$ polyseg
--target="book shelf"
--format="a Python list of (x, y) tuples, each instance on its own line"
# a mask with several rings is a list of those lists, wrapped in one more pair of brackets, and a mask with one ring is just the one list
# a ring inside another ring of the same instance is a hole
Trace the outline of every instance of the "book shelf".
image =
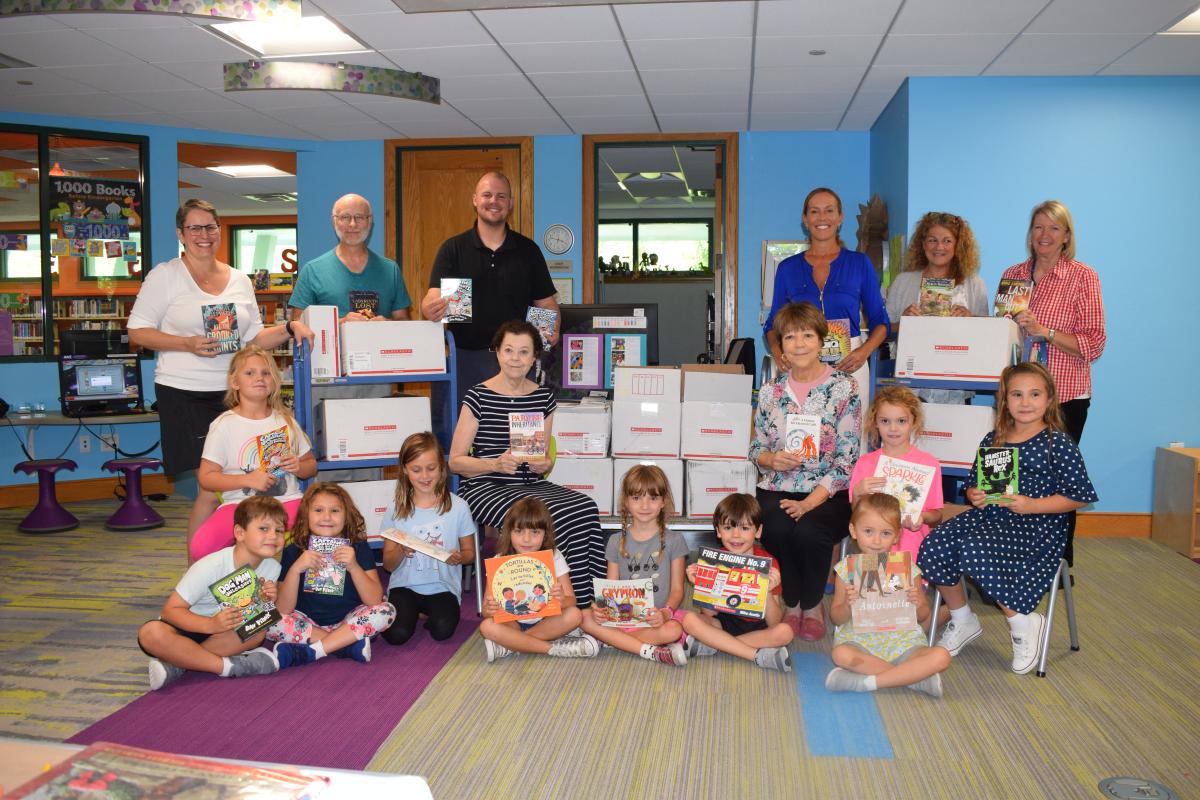
[(1151, 538), (1191, 559), (1200, 558), (1200, 448), (1157, 448), (1155, 457)]

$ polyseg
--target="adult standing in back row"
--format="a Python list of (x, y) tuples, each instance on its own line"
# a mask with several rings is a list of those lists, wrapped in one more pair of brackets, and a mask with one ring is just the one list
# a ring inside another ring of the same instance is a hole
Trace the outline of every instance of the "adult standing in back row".
[[(432, 267), (429, 288), (421, 304), (422, 316), (428, 320), (442, 320), (448, 304), (440, 290), (442, 278), (472, 279), (473, 316), (469, 322), (449, 323), (457, 346), (457, 397), (451, 398), (456, 409), (461, 407), (464, 395), (472, 387), (495, 375), (497, 357), (490, 350), (492, 339), (502, 323), (515, 319), (525, 319), (529, 305), (558, 311), (556, 293), (543, 253), (533, 241), (509, 228), (507, 220), (513, 206), (511, 183), (501, 172), (487, 172), (477, 182), (471, 201), (478, 219), (470, 229), (445, 241), (439, 250)], [(448, 432), (445, 416), (445, 383), (435, 383), (432, 410), (435, 433)], [(558, 340), (558, 321), (550, 345)]]

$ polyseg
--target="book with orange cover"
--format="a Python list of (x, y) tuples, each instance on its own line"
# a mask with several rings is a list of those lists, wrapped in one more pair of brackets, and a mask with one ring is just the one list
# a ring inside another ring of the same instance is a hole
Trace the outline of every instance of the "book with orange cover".
[(553, 561), (553, 550), (543, 550), (532, 553), (493, 557), (485, 560), (488, 590), (501, 609), (493, 618), (495, 622), (528, 621), (561, 614), (561, 604), (549, 594), (557, 578)]

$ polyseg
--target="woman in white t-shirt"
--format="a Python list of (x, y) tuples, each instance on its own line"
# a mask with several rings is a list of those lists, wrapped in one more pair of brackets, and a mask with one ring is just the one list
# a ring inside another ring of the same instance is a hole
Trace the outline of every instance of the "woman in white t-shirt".
[[(255, 344), (269, 351), (291, 338), (312, 340), (312, 331), (299, 321), (263, 328), (250, 277), (215, 258), (221, 235), (218, 213), (209, 202), (192, 198), (183, 204), (176, 214), (177, 235), (185, 253), (181, 256), (160, 264), (146, 274), (127, 323), (131, 344), (157, 351), (155, 382), (165, 474), (175, 476), (197, 469), (210, 423), (225, 410), (223, 401), (230, 358), (244, 344)], [(200, 488), (189, 519), (188, 539), (218, 505), (214, 493)]]

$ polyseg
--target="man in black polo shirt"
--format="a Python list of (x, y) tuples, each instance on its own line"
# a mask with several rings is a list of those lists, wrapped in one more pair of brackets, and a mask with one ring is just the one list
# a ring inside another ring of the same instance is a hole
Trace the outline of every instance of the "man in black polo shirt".
[[(556, 291), (542, 252), (534, 242), (509, 228), (506, 222), (513, 204), (510, 181), (500, 172), (488, 172), (479, 179), (471, 200), (478, 219), (472, 228), (445, 241), (439, 250), (432, 268), (429, 288), (421, 304), (422, 316), (428, 320), (442, 320), (448, 303), (441, 295), (440, 287), (442, 278), (468, 278), (472, 280), (473, 317), (469, 322), (449, 323), (457, 345), (457, 395), (454, 399), (456, 408), (461, 408), (462, 398), (470, 387), (498, 373), (496, 356), (489, 350), (494, 333), (503, 322), (513, 319), (524, 319), (529, 305), (557, 310)], [(445, 384), (435, 384), (432, 408), (435, 433), (444, 430)], [(557, 323), (551, 345), (558, 341)]]

